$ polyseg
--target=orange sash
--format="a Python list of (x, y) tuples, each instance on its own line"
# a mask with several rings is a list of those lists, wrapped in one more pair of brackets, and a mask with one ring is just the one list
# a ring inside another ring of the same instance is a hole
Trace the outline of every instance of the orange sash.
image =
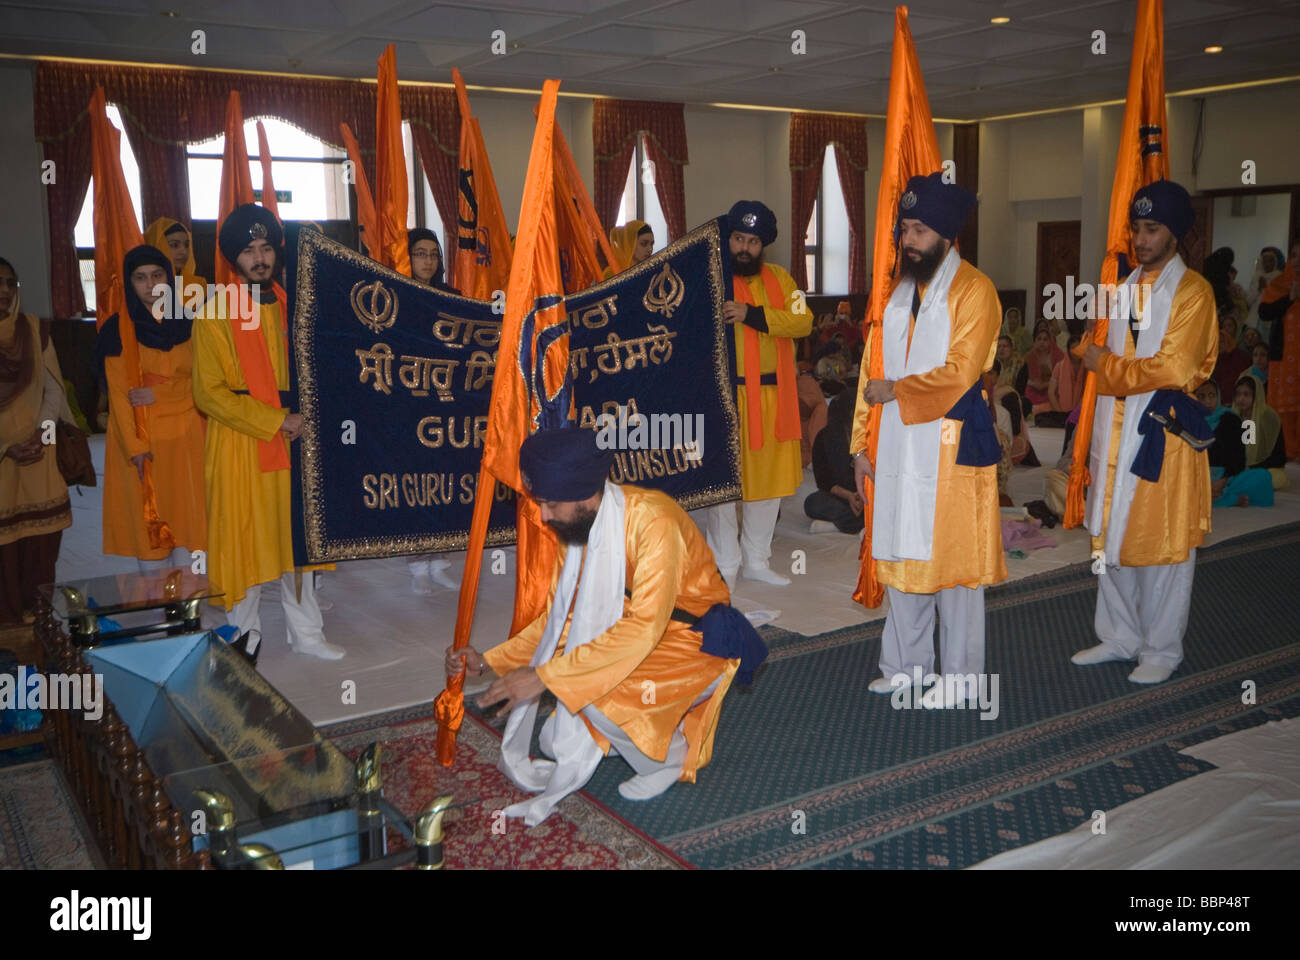
[[(776, 337), (777, 353), (777, 412), (774, 437), (779, 441), (800, 440), (801, 432), (792, 345), (789, 337)], [(747, 414), (749, 427), (749, 449), (757, 450), (763, 447), (763, 425), (761, 407), (761, 372), (758, 330), (746, 325), (743, 332), (744, 366), (745, 370)], [(761, 269), (768, 305), (777, 310), (784, 310), (785, 298), (778, 279), (773, 271), (765, 263)], [(736, 301), (752, 306), (757, 304), (744, 278), (733, 274), (733, 290)]]
[[(245, 329), (237, 308), (229, 310), (233, 339), (238, 361), (251, 396), (276, 409), (281, 409), (280, 395), (266, 340), (259, 324), (252, 329)], [(270, 441), (258, 441), (259, 462), (262, 473), (290, 468), (288, 449), (283, 435), (278, 432)], [(274, 283), (273, 288), (281, 306), (282, 318), (286, 340), (286, 362), (289, 356), (287, 338), (287, 295), (279, 283)]]

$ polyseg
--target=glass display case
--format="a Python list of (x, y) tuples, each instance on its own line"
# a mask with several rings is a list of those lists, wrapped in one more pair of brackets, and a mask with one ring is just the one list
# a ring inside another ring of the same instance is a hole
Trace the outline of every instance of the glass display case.
[[(66, 623), (73, 644), (84, 647), (156, 633), (174, 634), (197, 631), (200, 627), (200, 607), (203, 601), (224, 595), (213, 587), (206, 575), (193, 573), (189, 567), (177, 567), (146, 574), (134, 572), (43, 585), (39, 589), (57, 617)], [(118, 629), (102, 629), (100, 618), (142, 614), (146, 622)]]

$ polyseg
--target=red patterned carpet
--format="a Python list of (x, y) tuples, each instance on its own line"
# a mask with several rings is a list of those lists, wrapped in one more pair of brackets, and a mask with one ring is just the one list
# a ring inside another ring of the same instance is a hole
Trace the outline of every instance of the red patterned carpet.
[[(337, 724), (322, 730), (353, 760), (370, 742), (381, 741), (385, 797), (404, 814), (413, 817), (430, 799), (450, 793), (457, 802), (472, 801), (465, 808), (449, 813), (445, 821), (444, 853), (448, 869), (677, 869), (684, 863), (582, 793), (567, 797), (544, 823), (528, 830), (520, 820), (501, 816), (498, 811), (527, 797), (496, 769), (500, 739), (468, 713), (458, 739), (456, 762), (451, 768), (442, 768), (435, 759), (436, 725), (427, 706)], [(390, 831), (390, 850), (406, 844), (405, 839)]]

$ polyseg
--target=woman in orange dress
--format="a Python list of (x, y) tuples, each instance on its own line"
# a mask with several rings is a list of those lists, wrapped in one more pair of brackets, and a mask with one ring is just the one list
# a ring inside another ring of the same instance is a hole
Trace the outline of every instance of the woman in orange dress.
[(1270, 324), (1269, 348), (1270, 358), (1267, 391), (1267, 402), (1281, 418), (1287, 451), (1293, 459), (1300, 454), (1300, 237), (1291, 243), (1286, 269), (1270, 283), (1260, 298), (1259, 313), (1261, 321)]
[[(152, 245), (141, 245), (128, 252), (124, 260), (125, 294), (128, 317), (139, 346), (141, 386), (132, 389), (124, 360), (119, 315), (111, 316), (100, 331), (96, 349), (109, 397), (109, 421), (106, 447), (103, 522), (103, 552), (137, 558), (142, 573), (171, 566), (191, 566), (191, 551), (206, 551), (207, 539), (204, 476), (204, 420), (194, 405), (191, 381), (192, 358), (191, 316), (160, 289), (174, 282), (170, 259)], [(144, 516), (142, 482), (145, 460), (151, 461), (158, 514), (174, 534), (175, 549), (151, 545)], [(134, 410), (143, 406), (148, 439), (138, 437)]]

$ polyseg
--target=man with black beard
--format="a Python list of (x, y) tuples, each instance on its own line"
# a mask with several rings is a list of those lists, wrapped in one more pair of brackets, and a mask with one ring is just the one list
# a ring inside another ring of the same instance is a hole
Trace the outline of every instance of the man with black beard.
[(794, 280), (782, 267), (764, 261), (763, 250), (777, 239), (776, 218), (772, 211), (759, 201), (740, 201), (728, 212), (728, 239), (733, 271), (732, 298), (724, 304), (724, 317), (734, 330), (742, 476), (743, 522), (738, 529), (736, 506), (729, 502), (702, 511), (707, 540), (725, 580), (733, 586), (743, 561), (745, 578), (779, 586), (789, 585), (790, 580), (770, 568), (769, 559), (781, 499), (794, 493), (802, 482), (801, 433), (794, 340), (811, 333), (813, 317), (798, 294)]
[[(721, 703), (735, 674), (752, 670), (751, 651), (724, 635), (745, 619), (729, 606), (729, 592), (698, 529), (671, 497), (661, 492), (608, 481), (613, 451), (599, 449), (594, 431), (571, 427), (536, 432), (521, 447), (519, 461), (524, 483), (563, 546), (552, 583), (548, 610), (517, 634), (481, 656), (472, 649), (448, 650), (445, 666), (449, 676), (460, 671), (462, 660), (469, 675), (481, 674), (485, 663), (501, 675), (479, 699), (481, 707), (505, 700), (502, 712), (511, 714), (503, 740), (501, 769), (522, 789), (541, 795), (505, 810), (532, 825), (543, 820), (562, 797), (582, 786), (612, 746), (637, 774), (618, 788), (625, 799), (642, 800), (659, 795), (679, 780), (694, 782), (696, 771), (709, 761)], [(544, 689), (553, 692), (559, 704), (540, 732), (540, 746), (555, 761), (532, 761), (528, 754), (539, 698)], [(712, 626), (725, 620), (720, 638)]]
[[(851, 443), (859, 495), (866, 477), (875, 479), (871, 551), (890, 604), (882, 639), (880, 677), (870, 683), (870, 691), (889, 694), (934, 673), (934, 621), (937, 607), (940, 623), (941, 665), (945, 675), (942, 701), (927, 705), (953, 706), (976, 695), (970, 683), (984, 668), (984, 585), (1006, 579), (1000, 527), (996, 467), (1002, 455), (988, 403), (982, 392), (982, 373), (992, 366), (1002, 310), (991, 280), (960, 257), (953, 244), (976, 198), (937, 173), (910, 178), (900, 200), (895, 236), (900, 245), (900, 271), (882, 317), (883, 378), (869, 379), (870, 357), (864, 354), (861, 379), (866, 385), (857, 407)], [(866, 427), (871, 405), (883, 405), (874, 463), (867, 452)]]

